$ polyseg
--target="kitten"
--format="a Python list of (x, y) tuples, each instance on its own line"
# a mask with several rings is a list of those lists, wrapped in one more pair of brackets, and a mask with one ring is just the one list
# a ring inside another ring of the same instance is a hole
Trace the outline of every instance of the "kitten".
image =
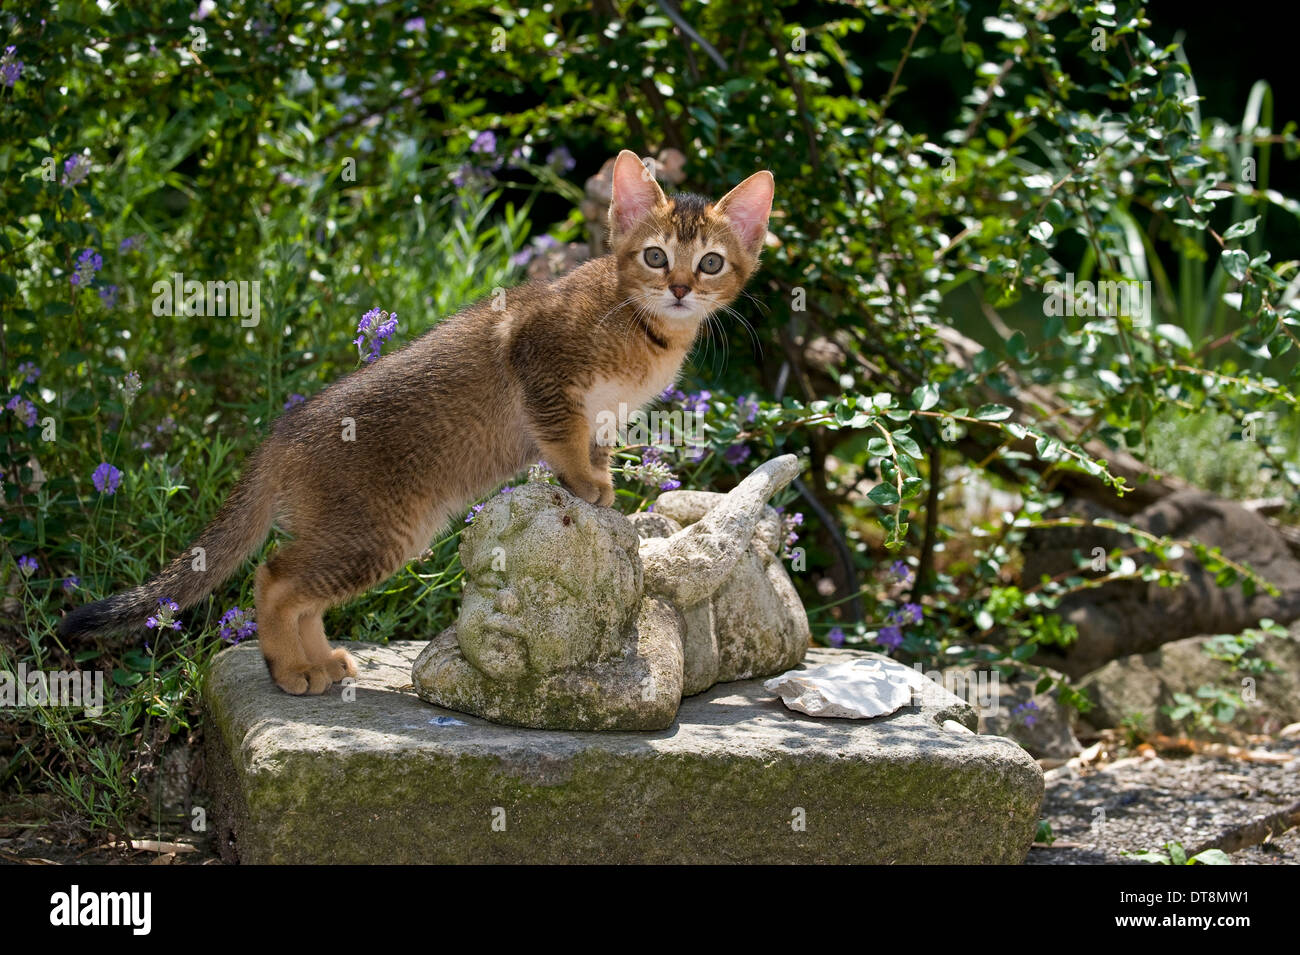
[[(275, 683), (290, 694), (317, 694), (357, 670), (348, 652), (327, 645), (322, 613), (378, 584), (426, 549), (450, 518), (480, 496), (542, 457), (568, 489), (593, 505), (608, 506), (614, 501), (608, 449), (594, 440), (598, 414), (638, 409), (673, 383), (705, 317), (734, 300), (758, 264), (773, 195), (774, 179), (767, 170), (753, 174), (716, 203), (685, 193), (668, 199), (634, 153), (623, 150), (614, 164), (610, 221), (612, 253), (585, 263), (558, 280), (529, 282), (505, 294), (503, 303), (485, 300), (443, 321), (404, 347), (354, 371), (280, 417), (251, 457), (225, 505), (188, 550), (145, 585), (74, 610), (60, 622), (60, 635), (139, 629), (163, 598), (191, 607), (226, 580), (264, 540), (274, 522), (290, 536), (255, 573), (258, 640)], [(194, 570), (194, 548), (203, 548), (206, 570)]]

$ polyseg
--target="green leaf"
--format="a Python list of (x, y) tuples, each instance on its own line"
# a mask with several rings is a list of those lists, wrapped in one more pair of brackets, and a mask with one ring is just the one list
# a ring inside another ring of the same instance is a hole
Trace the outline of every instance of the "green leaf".
[(916, 459), (921, 459), (923, 454), (918, 444), (910, 437), (906, 435), (894, 434), (894, 442), (897, 450), (904, 454)]
[(1192, 857), (1188, 862), (1209, 865), (1231, 865), (1233, 864), (1230, 858), (1226, 853), (1219, 849), (1212, 848), (1203, 851)]
[(881, 506), (892, 506), (900, 502), (900, 497), (895, 486), (888, 483), (881, 483), (872, 489), (867, 495), (870, 500)]
[(1170, 342), (1178, 347), (1188, 351), (1192, 350), (1193, 344), (1187, 333), (1182, 327), (1171, 324), (1158, 324), (1153, 331), (1156, 336)]
[(1220, 261), (1223, 267), (1232, 277), (1240, 281), (1245, 277), (1249, 260), (1247, 252), (1240, 250), (1226, 250), (1222, 253)]
[(929, 410), (937, 405), (939, 401), (939, 389), (937, 385), (930, 383), (914, 389), (911, 396), (913, 403), (918, 410), (925, 411)]
[(1014, 413), (1012, 409), (1006, 406), (998, 404), (985, 404), (977, 409), (972, 416), (978, 420), (985, 421), (1000, 421), (1010, 417)]
[(1224, 240), (1231, 240), (1248, 236), (1254, 233), (1260, 220), (1261, 216), (1257, 216), (1232, 225), (1226, 230), (1223, 236)]
[(154, 667), (154, 658), (149, 654), (137, 648), (132, 648), (123, 655), (123, 664), (132, 671), (141, 672), (150, 672)]

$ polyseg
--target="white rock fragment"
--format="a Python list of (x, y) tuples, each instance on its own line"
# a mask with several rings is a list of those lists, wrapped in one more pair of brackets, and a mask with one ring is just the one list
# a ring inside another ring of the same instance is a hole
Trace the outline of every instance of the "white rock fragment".
[(860, 719), (888, 715), (913, 702), (913, 690), (927, 691), (931, 682), (920, 672), (891, 660), (875, 658), (823, 665), (805, 670), (792, 670), (766, 681), (765, 688), (778, 693), (788, 708), (814, 716)]

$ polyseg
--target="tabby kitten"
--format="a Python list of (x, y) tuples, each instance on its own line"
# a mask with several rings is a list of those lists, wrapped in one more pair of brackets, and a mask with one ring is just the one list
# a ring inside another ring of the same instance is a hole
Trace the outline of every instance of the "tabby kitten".
[[(614, 164), (610, 212), (611, 252), (551, 281), (532, 281), (445, 320), (408, 345), (351, 373), (280, 417), (250, 460), (227, 501), (189, 550), (143, 586), (76, 609), (60, 623), (61, 635), (139, 629), (163, 598), (191, 607), (226, 580), (264, 540), (274, 522), (291, 537), (255, 573), (258, 639), (274, 682), (290, 694), (316, 694), (357, 671), (351, 655), (328, 645), (321, 614), (389, 577), (423, 551), (457, 511), (541, 457), (571, 492), (596, 505), (614, 502), (608, 449), (594, 440), (598, 415), (639, 408), (672, 385), (705, 317), (734, 300), (758, 264), (775, 185), (769, 171), (756, 172), (715, 204), (689, 193), (667, 198), (635, 154), (624, 149)], [(192, 555), (201, 546), (207, 569), (195, 570)]]

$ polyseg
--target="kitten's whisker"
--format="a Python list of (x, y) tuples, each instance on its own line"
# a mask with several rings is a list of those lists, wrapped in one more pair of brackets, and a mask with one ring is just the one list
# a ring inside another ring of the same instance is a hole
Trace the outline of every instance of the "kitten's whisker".
[(751, 293), (742, 289), (741, 294), (748, 299), (766, 316), (770, 313), (770, 309), (760, 300)]
[[(721, 356), (723, 369), (725, 369), (727, 359), (726, 352), (727, 347), (725, 330), (719, 324), (717, 328), (721, 345), (714, 348), (714, 362), (711, 368), (711, 373), (716, 377), (718, 373), (717, 360)], [(713, 343), (713, 334), (716, 317), (711, 314), (706, 317), (704, 324), (709, 334), (709, 342)]]
[(628, 298), (616, 304), (601, 317), (595, 324), (593, 331), (599, 331), (612, 314), (616, 312), (623, 307), (634, 301), (634, 296), (629, 296)]
[(762, 343), (756, 332), (744, 316), (734, 309), (725, 305), (721, 308), (737, 320), (747, 331), (758, 353), (761, 358), (762, 352)]

